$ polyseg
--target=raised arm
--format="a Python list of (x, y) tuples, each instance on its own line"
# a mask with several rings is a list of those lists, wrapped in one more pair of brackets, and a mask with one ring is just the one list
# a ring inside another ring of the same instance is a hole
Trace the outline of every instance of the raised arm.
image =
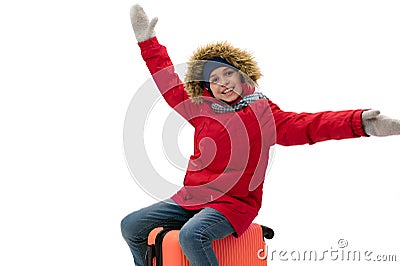
[(270, 101), (270, 106), (275, 120), (277, 135), (277, 144), (285, 146), (308, 144), (313, 144), (317, 142), (334, 139), (356, 138), (357, 137), (366, 136), (362, 126), (362, 122), (361, 118), (363, 110), (352, 110), (335, 112), (331, 111), (312, 113), (299, 113), (282, 111), (277, 105)]
[(165, 47), (158, 43), (154, 29), (158, 19), (154, 17), (149, 23), (149, 19), (141, 6), (137, 4), (133, 6), (132, 5), (130, 14), (133, 30), (139, 46), (141, 50), (141, 54), (159, 90), (169, 105), (172, 107), (185, 118), (189, 119), (188, 109), (188, 105), (192, 105), (186, 92), (183, 83), (175, 72), (175, 69), (172, 63)]
[(394, 119), (381, 115), (379, 111), (375, 110), (368, 110), (360, 109), (356, 110), (334, 111), (328, 111), (313, 113), (299, 113), (282, 111), (276, 104), (271, 101), (269, 103), (275, 120), (277, 135), (277, 144), (285, 146), (307, 144), (312, 144), (326, 140), (339, 139), (355, 138), (363, 136), (383, 136), (400, 135), (400, 120)]

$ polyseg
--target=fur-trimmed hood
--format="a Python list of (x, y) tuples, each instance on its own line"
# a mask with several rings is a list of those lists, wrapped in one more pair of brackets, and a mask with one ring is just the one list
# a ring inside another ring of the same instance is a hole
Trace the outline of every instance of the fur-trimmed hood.
[(220, 57), (226, 60), (230, 64), (240, 71), (244, 80), (249, 86), (254, 87), (257, 85), (257, 81), (262, 75), (258, 66), (252, 55), (247, 51), (234, 47), (230, 44), (224, 41), (220, 42), (211, 43), (201, 47), (199, 47), (189, 59), (187, 72), (184, 79), (185, 89), (191, 99), (195, 102), (202, 102), (201, 96), (203, 95), (204, 89), (203, 68), (206, 61), (216, 57)]

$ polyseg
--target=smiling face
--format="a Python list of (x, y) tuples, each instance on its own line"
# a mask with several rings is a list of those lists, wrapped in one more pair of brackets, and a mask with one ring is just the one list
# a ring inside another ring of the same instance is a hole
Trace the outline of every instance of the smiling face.
[(222, 66), (213, 70), (210, 74), (209, 83), (210, 81), (210, 88), (213, 94), (216, 99), (224, 101), (228, 103), (234, 102), (236, 100), (240, 97), (243, 91), (241, 77), (240, 72), (232, 68), (224, 66)]

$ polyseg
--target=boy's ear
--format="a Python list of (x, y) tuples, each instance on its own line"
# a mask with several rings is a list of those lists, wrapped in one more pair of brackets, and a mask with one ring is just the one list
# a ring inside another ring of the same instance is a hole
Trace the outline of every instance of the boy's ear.
[(246, 80), (241, 72), (240, 73), (241, 82), (243, 83), (246, 83)]

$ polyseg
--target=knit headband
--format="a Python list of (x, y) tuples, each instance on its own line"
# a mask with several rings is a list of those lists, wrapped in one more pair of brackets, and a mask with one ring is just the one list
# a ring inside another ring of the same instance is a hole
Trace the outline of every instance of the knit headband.
[(220, 57), (215, 57), (208, 60), (207, 61), (204, 65), (203, 72), (203, 76), (205, 84), (208, 90), (210, 90), (209, 80), (211, 72), (216, 68), (225, 66), (226, 67), (230, 67), (236, 69), (236, 68), (224, 59)]

